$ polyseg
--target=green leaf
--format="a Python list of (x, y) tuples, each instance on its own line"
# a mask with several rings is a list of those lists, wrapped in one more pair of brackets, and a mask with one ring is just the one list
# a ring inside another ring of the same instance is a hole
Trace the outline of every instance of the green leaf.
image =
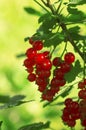
[(12, 97), (9, 97), (9, 101), (8, 99), (7, 102), (5, 100), (5, 104), (3, 101), (4, 104), (0, 106), (0, 109), (4, 109), (11, 108), (12, 107), (21, 105), (25, 103), (33, 101), (33, 100), (26, 101), (22, 101), (25, 97), (25, 95), (16, 95)]
[(72, 67), (71, 71), (69, 73), (65, 74), (65, 77), (66, 81), (70, 83), (71, 82), (75, 80), (79, 73), (81, 73), (83, 70), (83, 68), (82, 68), (79, 60), (78, 59), (75, 63), (74, 67)]
[(49, 121), (44, 124), (43, 122), (35, 123), (24, 126), (21, 127), (17, 130), (40, 130), (44, 129), (42, 130), (49, 128), (50, 126), (50, 121)]
[(41, 15), (41, 13), (33, 8), (31, 7), (25, 7), (24, 10), (28, 13), (32, 15), (42, 16)]
[(77, 22), (82, 21), (86, 20), (86, 14), (84, 12), (77, 10), (76, 9), (75, 14), (73, 9), (69, 7), (68, 9), (69, 13), (72, 13), (69, 15), (70, 16), (66, 18), (65, 21), (66, 22), (72, 22), (79, 23)]
[(56, 18), (51, 15), (47, 14), (46, 14), (40, 18), (39, 21), (40, 23), (41, 21), (41, 24), (38, 30), (36, 31), (42, 31), (44, 33), (49, 33), (49, 32), (53, 30), (51, 29), (55, 29), (57, 23)]
[(75, 26), (70, 28), (68, 29), (70, 30), (68, 30), (72, 38), (72, 39), (77, 41), (82, 40), (86, 38), (86, 36), (80, 35), (80, 27), (79, 26)]
[(67, 10), (69, 13), (70, 14), (78, 14), (78, 9), (76, 8), (72, 8), (69, 6), (68, 5)]

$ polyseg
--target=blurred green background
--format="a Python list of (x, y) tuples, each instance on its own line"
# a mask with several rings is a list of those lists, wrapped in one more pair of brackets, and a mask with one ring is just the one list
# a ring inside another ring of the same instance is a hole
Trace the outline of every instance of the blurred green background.
[(31, 0), (0, 0), (0, 95), (10, 95), (10, 96), (22, 94), (20, 95), (26, 95), (25, 101), (26, 100), (35, 100), (35, 101), (28, 103), (24, 104), (20, 106), (7, 109), (0, 110), (0, 120), (3, 121), (2, 130), (17, 130), (20, 126), (25, 125), (36, 122), (41, 122), (39, 121), (45, 122), (49, 120), (52, 122), (51, 127), (55, 130), (62, 130), (69, 129), (68, 127), (64, 126), (59, 117), (60, 114), (61, 116), (61, 111), (62, 107), (58, 106), (55, 106), (43, 108), (43, 104), (41, 103), (40, 102), (40, 94), (37, 90), (37, 86), (35, 84), (27, 82), (27, 73), (24, 68), (23, 63), (24, 57), (20, 58), (17, 58), (16, 55), (20, 54), (25, 52), (25, 51), (29, 46), (28, 42), (25, 43), (24, 40), (25, 37), (30, 36), (34, 33), (37, 28), (38, 24), (37, 22), (38, 18), (37, 16), (29, 15), (24, 11), (24, 7), (30, 6), (31, 7), (32, 6), (40, 11), (40, 7)]

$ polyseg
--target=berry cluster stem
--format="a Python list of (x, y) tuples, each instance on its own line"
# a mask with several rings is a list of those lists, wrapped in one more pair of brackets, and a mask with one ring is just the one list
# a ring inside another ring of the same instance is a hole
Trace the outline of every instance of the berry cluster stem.
[(68, 40), (74, 48), (78, 53), (85, 63), (86, 61), (84, 58), (84, 54), (79, 50), (74, 41), (70, 35), (70, 34), (66, 26), (66, 24), (61, 21), (58, 15), (56, 10), (54, 9), (52, 4), (51, 4), (50, 0), (46, 0), (48, 1), (46, 2), (43, 0), (41, 0), (44, 5), (50, 9), (53, 15), (57, 17), (57, 20), (56, 18), (57, 22), (64, 32), (65, 33)]

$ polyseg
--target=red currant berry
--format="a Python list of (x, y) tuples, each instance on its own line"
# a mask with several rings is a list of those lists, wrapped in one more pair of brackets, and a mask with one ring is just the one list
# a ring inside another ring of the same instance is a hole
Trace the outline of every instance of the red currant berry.
[(30, 39), (29, 37), (29, 43), (32, 45), (34, 41), (32, 36)]
[(31, 82), (35, 81), (36, 77), (37, 76), (33, 73), (29, 74), (27, 79)]
[(84, 99), (86, 99), (86, 89), (84, 90), (80, 90), (78, 94), (79, 98)]
[(34, 60), (25, 59), (24, 62), (24, 66), (28, 68), (31, 68), (34, 64), (35, 66), (35, 64)]
[(52, 66), (52, 64), (50, 60), (49, 59), (45, 59), (42, 64), (42, 68), (45, 70), (50, 70)]
[(32, 48), (29, 48), (26, 52), (27, 57), (32, 60), (37, 54), (37, 51)]
[(61, 59), (59, 57), (55, 57), (53, 60), (53, 65), (55, 66), (59, 66), (61, 63)]
[(61, 63), (60, 67), (62, 72), (65, 73), (69, 72), (71, 69), (71, 65), (65, 62), (64, 62), (62, 63)]
[(39, 91), (42, 92), (46, 89), (47, 84), (40, 84), (38, 88)]
[(74, 127), (76, 123), (77, 122), (73, 119), (69, 119), (67, 122), (67, 125), (71, 127)]
[(82, 89), (86, 87), (85, 86), (84, 82), (79, 82), (78, 84), (78, 88)]
[(32, 73), (34, 69), (32, 68), (34, 67), (29, 67), (26, 69), (28, 73)]
[(59, 84), (60, 86), (64, 86), (66, 84), (66, 80), (65, 79), (61, 79), (60, 81), (59, 79)]
[(43, 53), (45, 57), (46, 58), (50, 58), (50, 54), (49, 53), (51, 52), (47, 51), (44, 51)]
[(60, 87), (60, 82), (55, 76), (51, 81), (51, 86), (54, 87), (52, 86), (56, 87)]
[(36, 84), (38, 85), (42, 85), (47, 83), (46, 80), (46, 79), (38, 77), (36, 79)]
[(58, 93), (60, 89), (60, 87), (52, 86), (51, 86), (50, 90), (52, 91), (53, 95), (55, 95), (55, 93)]
[(64, 58), (65, 62), (67, 62), (69, 64), (73, 63), (75, 59), (75, 57), (73, 53), (69, 52), (65, 54)]
[(45, 78), (43, 77), (48, 78), (49, 77), (51, 73), (50, 72), (49, 70), (39, 70), (41, 71), (37, 71), (38, 76), (42, 78)]
[(35, 41), (33, 43), (33, 48), (36, 50), (41, 50), (43, 47), (43, 42), (39, 40)]
[(61, 70), (60, 67), (59, 69), (55, 69), (54, 72), (54, 76), (55, 76), (59, 79), (63, 79), (64, 78), (64, 74)]
[(82, 126), (86, 126), (86, 119), (85, 119), (81, 121)]
[(43, 53), (38, 53), (35, 57), (35, 62), (36, 64), (40, 64), (44, 62), (45, 58)]
[(64, 103), (67, 107), (68, 106), (73, 102), (71, 98), (67, 98)]

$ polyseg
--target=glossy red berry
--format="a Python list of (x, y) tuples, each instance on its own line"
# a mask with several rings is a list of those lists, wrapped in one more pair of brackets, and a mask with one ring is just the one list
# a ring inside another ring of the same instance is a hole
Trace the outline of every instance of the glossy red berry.
[(45, 70), (50, 70), (52, 66), (52, 64), (50, 60), (49, 59), (45, 59), (42, 64), (42, 68)]
[(33, 42), (33, 48), (36, 50), (41, 50), (43, 47), (43, 42), (39, 40), (37, 40)]
[(35, 57), (35, 62), (36, 64), (40, 64), (44, 62), (45, 58), (43, 53), (38, 53)]
[(27, 79), (31, 82), (35, 81), (36, 77), (37, 76), (33, 73), (31, 73), (29, 74)]
[(30, 59), (32, 60), (37, 54), (37, 51), (32, 48), (29, 48), (26, 52), (26, 56)]
[(75, 59), (75, 57), (73, 53), (71, 52), (69, 52), (65, 54), (64, 58), (65, 62), (67, 62), (69, 64), (73, 63)]
[(50, 58), (50, 52), (48, 51), (44, 51), (43, 53), (45, 57), (46, 58)]

